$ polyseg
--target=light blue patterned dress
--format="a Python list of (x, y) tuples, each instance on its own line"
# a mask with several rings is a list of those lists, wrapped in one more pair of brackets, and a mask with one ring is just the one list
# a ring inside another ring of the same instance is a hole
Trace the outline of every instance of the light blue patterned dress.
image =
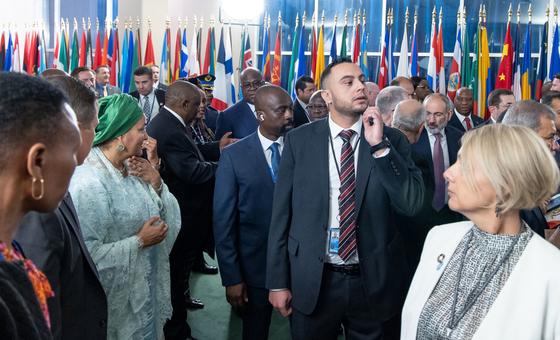
[[(99, 148), (93, 148), (85, 163), (77, 168), (71, 182), (70, 189), (81, 225), (85, 242), (97, 267), (108, 301), (108, 339), (162, 339), (164, 321), (171, 316), (169, 264), (168, 256), (179, 231), (181, 221), (179, 207), (175, 198), (164, 184), (161, 195), (157, 194), (151, 186), (135, 176), (124, 176), (112, 165)], [(153, 216), (160, 216), (169, 226), (168, 234), (164, 241), (156, 245), (140, 249), (136, 235), (146, 221)]]

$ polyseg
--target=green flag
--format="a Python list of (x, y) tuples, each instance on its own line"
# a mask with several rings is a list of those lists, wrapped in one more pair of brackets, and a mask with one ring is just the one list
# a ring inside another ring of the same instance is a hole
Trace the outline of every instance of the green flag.
[(68, 62), (67, 47), (66, 36), (63, 30), (60, 37), (60, 44), (59, 48), (56, 68), (60, 69), (66, 72), (68, 72)]
[(341, 47), (339, 57), (342, 58), (346, 58), (347, 56), (347, 25), (345, 25), (343, 29), (343, 31), (341, 41)]
[(462, 57), (460, 75), (461, 73), (461, 87), (468, 87), (471, 85), (472, 79), (471, 69), (472, 65), (471, 66), (470, 49), (470, 42), (472, 37), (469, 33), (468, 27), (465, 26), (465, 30), (463, 40), (462, 53), (463, 53)]
[(469, 87), (472, 89), (473, 97), (473, 113), (475, 114), (477, 113), (478, 93), (478, 70), (479, 48), (479, 33), (480, 29), (477, 25), (477, 30), (475, 35), (474, 44), (474, 59), (472, 64), (471, 73), (471, 82)]
[(298, 25), (296, 25), (295, 29), (294, 27), (294, 32), (292, 44), (292, 52), (290, 61), (289, 76), (287, 86), (288, 84), (288, 93), (292, 93), (293, 92), (294, 74), (296, 70), (294, 69), (295, 65), (295, 62), (298, 57)]
[(79, 48), (77, 30), (76, 28), (73, 33), (73, 39), (71, 53), (70, 69), (69, 71), (71, 72), (76, 68), (79, 66)]
[(133, 51), (129, 51), (128, 53), (132, 53), (132, 65), (129, 69), (131, 70), (130, 75), (131, 75), (130, 86), (129, 88), (131, 93), (132, 92), (136, 90), (136, 89), (133, 72), (139, 67), (139, 62), (138, 64), (139, 57), (138, 52), (139, 54), (139, 29), (134, 39), (134, 42)]

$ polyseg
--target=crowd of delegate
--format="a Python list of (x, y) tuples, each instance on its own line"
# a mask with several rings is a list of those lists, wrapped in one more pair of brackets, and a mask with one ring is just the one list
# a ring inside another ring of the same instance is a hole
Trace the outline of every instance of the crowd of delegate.
[[(191, 295), (189, 282), (192, 271), (219, 276), (234, 316), (241, 318), (243, 340), (268, 340), (273, 310), (277, 310), (290, 330), (286, 337), (298, 340), (319, 339), (560, 339), (560, 269), (560, 229), (550, 229), (546, 214), (549, 202), (559, 189), (560, 74), (545, 86), (542, 101), (516, 100), (511, 90), (494, 89), (486, 99), (491, 117), (485, 121), (473, 113), (473, 90), (461, 87), (453, 98), (431, 91), (424, 77), (398, 77), (380, 91), (349, 58), (332, 61), (321, 74), (320, 91), (311, 77), (302, 75), (295, 83), (295, 100), (283, 88), (267, 83), (255, 67), (243, 70), (239, 78), (243, 99), (221, 112), (212, 107), (215, 76), (209, 73), (162, 85), (158, 66), (141, 66), (134, 71), (135, 91), (127, 95), (109, 84), (110, 67), (77, 67), (70, 75), (52, 68), (35, 77), (17, 73), (0, 73), (0, 262), (0, 339), (112, 339), (179, 340), (194, 339), (187, 317), (190, 311), (204, 308), (204, 302)], [(218, 267), (206, 263), (204, 254), (217, 259)], [(213, 318), (207, 323), (228, 322)]]

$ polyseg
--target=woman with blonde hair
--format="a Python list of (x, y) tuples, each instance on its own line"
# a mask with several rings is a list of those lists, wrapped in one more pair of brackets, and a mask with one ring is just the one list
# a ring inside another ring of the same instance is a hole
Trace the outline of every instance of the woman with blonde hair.
[(560, 289), (560, 271), (554, 270), (560, 262), (560, 251), (531, 230), (519, 216), (519, 210), (535, 208), (551, 197), (560, 183), (560, 174), (553, 157), (542, 139), (534, 131), (522, 126), (490, 125), (472, 131), (463, 136), (457, 162), (446, 171), (444, 176), (448, 182), (449, 207), (467, 217), (468, 221), (434, 227), (426, 239), (421, 259), (409, 291), (402, 314), (402, 339), (560, 339)]

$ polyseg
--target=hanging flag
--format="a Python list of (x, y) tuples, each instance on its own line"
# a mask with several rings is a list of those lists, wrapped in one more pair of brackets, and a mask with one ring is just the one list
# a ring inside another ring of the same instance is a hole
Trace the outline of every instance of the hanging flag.
[(233, 64), (233, 59), (231, 37), (231, 26), (228, 26), (226, 35), (224, 43), (225, 51), (225, 55), (226, 57), (225, 62), (226, 80), (229, 85), (228, 106), (230, 106), (236, 103), (235, 87), (234, 80), (233, 71), (234, 73)]
[(81, 36), (80, 46), (79, 53), (79, 59), (78, 66), (82, 67), (86, 65), (87, 53), (87, 40), (86, 29), (85, 24), (84, 24)]
[(451, 65), (449, 79), (447, 89), (447, 94), (449, 98), (453, 101), (455, 97), (456, 92), (461, 86), (461, 73), (460, 75), (461, 67), (461, 53), (462, 55), (461, 46), (462, 46), (461, 39), (462, 36), (460, 19), (458, 20), (456, 33), (457, 32), (452, 62)]
[(528, 23), (525, 40), (524, 52), (523, 62), (521, 68), (521, 86), (522, 100), (527, 100), (531, 99), (530, 71), (531, 67), (531, 53), (530, 38), (531, 22), (529, 21)]
[(360, 67), (362, 71), (366, 78), (367, 79), (369, 79), (369, 70), (368, 66), (367, 45), (369, 35), (365, 32), (365, 25), (363, 26), (364, 30), (361, 40), (360, 57)]
[(274, 85), (281, 86), (281, 71), (282, 57), (281, 53), (282, 51), (282, 24), (281, 19), (279, 16), (277, 27), (277, 31), (274, 51), (271, 72), (271, 83)]
[[(253, 65), (252, 50), (250, 40), (250, 36), (247, 31), (245, 40), (245, 44), (243, 57), (242, 60), (243, 60), (242, 69), (243, 70), (249, 67), (252, 67)], [(269, 61), (270, 59), (270, 54), (268, 57)], [(270, 65), (270, 61), (266, 62)], [(270, 68), (270, 66), (266, 66), (266, 68)]]
[(393, 11), (391, 8), (391, 20), (388, 27), (389, 31), (387, 49), (387, 60), (388, 74), (390, 78), (388, 78), (389, 83), (393, 78), (394, 80), (396, 73), (396, 68), (394, 64), (394, 49), (392, 37), (392, 15)]
[(150, 66), (155, 64), (155, 57), (153, 44), (152, 37), (152, 32), (150, 27), (147, 34), (146, 48), (145, 50), (144, 65), (146, 66)]
[(315, 76), (314, 79), (317, 90), (321, 88), (321, 76), (323, 71), (325, 67), (324, 42), (324, 25), (320, 26), (317, 44), (316, 63), (314, 72)]
[(481, 26), (479, 40), (479, 46), (478, 75), (479, 86), (478, 87), (478, 116), (485, 120), (490, 118), (489, 112), (487, 110), (486, 99), (492, 90), (493, 80), (491, 73), (491, 66), (489, 54), (489, 49), (486, 25), (485, 18)]
[[(179, 73), (180, 78), (186, 78), (188, 75), (188, 59), (189, 57), (188, 52), (187, 39), (187, 35), (186, 28), (183, 28), (182, 40), (181, 47), (181, 58), (180, 56), (181, 61), (180, 74)], [(208, 52), (207, 51), (207, 56), (209, 56)], [(206, 70), (205, 73), (207, 73)]]
[[(66, 72), (68, 71), (68, 56), (66, 52), (67, 51), (67, 47), (66, 36), (64, 32), (64, 30), (62, 30), (60, 37), (60, 48), (59, 46), (56, 68), (62, 70)], [(31, 62), (28, 57), (28, 63), (32, 63)]]
[[(513, 64), (513, 68), (514, 72), (512, 90), (514, 94), (516, 102), (522, 100), (521, 81), (521, 61), (520, 57), (521, 45), (521, 34), (519, 16), (517, 22), (515, 43), (514, 46), (515, 50)], [(551, 66), (552, 69), (552, 63)]]
[(129, 63), (130, 59), (129, 56), (132, 52), (129, 41), (131, 40), (129, 36), (129, 29), (126, 23), (125, 25), (125, 29), (123, 37), (123, 43), (122, 56), (121, 61), (122, 61), (119, 83), (121, 89), (123, 93), (129, 93), (130, 83), (130, 79), (128, 71), (131, 65)]
[(305, 22), (302, 23), (299, 35), (298, 52), (298, 57), (296, 61), (296, 64), (293, 69), (297, 72), (293, 79), (292, 94), (292, 98), (294, 101), (297, 97), (297, 93), (295, 85), (296, 82), (300, 77), (308, 74), (307, 69), (307, 64), (305, 54), (304, 40), (303, 37), (305, 30)]
[(139, 26), (136, 31), (136, 35), (134, 37), (134, 33), (131, 29), (130, 34), (131, 38), (129, 39), (134, 41), (132, 45), (132, 53), (130, 53), (129, 61), (131, 66), (129, 67), (127, 76), (129, 80), (129, 91), (132, 92), (137, 90), (134, 80), (134, 72), (141, 64), (142, 59), (140, 54), (141, 52), (140, 41), (140, 31)]
[(270, 62), (269, 39), (269, 28), (267, 25), (267, 18), (265, 15), (265, 21), (263, 30), (263, 34), (262, 49), (263, 53), (261, 61), (260, 69), (262, 73), (265, 80), (270, 82)]
[(358, 13), (358, 18), (356, 24), (355, 22), (354, 38), (353, 53), (353, 57), (352, 59), (354, 63), (359, 64), (360, 62), (359, 58), (361, 49), (361, 36), (362, 38), (361, 29), (361, 25)]
[(113, 47), (109, 48), (109, 40), (112, 32), (111, 28), (107, 26), (107, 23), (106, 23), (103, 35), (104, 36), (102, 54), (101, 65), (106, 65), (110, 66), (109, 59), (109, 49), (111, 49), (111, 51)]
[(18, 33), (17, 31), (13, 33), (15, 37), (14, 37), (12, 65), (11, 71), (18, 72), (22, 72), (21, 63), (21, 56), (19, 42)]
[(379, 67), (378, 78), (378, 88), (382, 89), (389, 84), (389, 80), (388, 57), (387, 57), (389, 41), (389, 33), (387, 28), (384, 33), (384, 37), (381, 43), (381, 54)]
[(200, 69), (201, 53), (202, 46), (201, 42), (202, 32), (202, 24), (203, 22), (201, 17), (200, 25), (198, 29), (197, 30), (195, 26), (196, 36), (196, 60), (198, 64), (198, 74), (200, 73)]
[(331, 42), (330, 52), (329, 63), (332, 63), (336, 58), (337, 60), (337, 50), (336, 31), (337, 28), (336, 23), (336, 15), (335, 18), (333, 25), (333, 32)]
[[(114, 59), (114, 34), (113, 29), (110, 27), (108, 28), (109, 32), (107, 52), (107, 65), (109, 66), (110, 70), (110, 82), (112, 86), (115, 81), (115, 75), (119, 71), (115, 69)], [(111, 79), (113, 79), (112, 81), (111, 83)]]
[(473, 84), (472, 75), (472, 63), (470, 53), (470, 43), (472, 42), (473, 36), (469, 34), (468, 28), (465, 24), (464, 28), (464, 32), (462, 38), (462, 55), (460, 73), (460, 87), (468, 87), (472, 88), (472, 82)]
[(315, 22), (312, 26), (310, 41), (311, 46), (310, 51), (311, 64), (310, 67), (310, 74), (313, 79), (317, 78), (315, 72), (317, 60), (317, 47), (318, 49), (317, 42), (316, 26)]
[(556, 22), (555, 25), (554, 32), (552, 42), (552, 47), (550, 59), (550, 67), (548, 75), (549, 79), (553, 79), (556, 74), (560, 73), (560, 38), (558, 26)]
[(6, 71), (10, 71), (12, 66), (13, 48), (13, 44), (11, 35), (11, 31), (8, 31), (8, 42), (6, 48), (4, 66), (3, 70)]
[[(102, 52), (101, 37), (98, 23), (97, 26), (96, 42), (95, 47), (95, 55), (93, 63), (93, 69), (96, 70), (101, 64), (102, 66)], [(57, 43), (58, 41), (58, 34), (57, 36)]]
[(437, 42), (436, 21), (435, 23), (436, 17), (436, 12), (435, 7), (432, 14), (431, 34), (430, 35), (431, 39), (429, 55), (427, 73), (427, 80), (429, 85), (433, 92), (437, 92), (438, 88), (437, 75), (438, 71), (437, 64)]
[(86, 40), (86, 60), (85, 65), (89, 67), (93, 68), (93, 62), (94, 64), (93, 57), (93, 46), (91, 32), (91, 22), (89, 18), (88, 19), (88, 26)]
[(44, 36), (44, 31), (42, 28), (41, 33), (41, 37), (40, 35), (38, 43), (39, 45), (38, 49), (38, 53), (37, 66), (38, 68), (36, 73), (39, 74), (46, 70), (47, 68), (47, 49)]
[(170, 72), (169, 70), (170, 66), (168, 62), (168, 58), (167, 54), (169, 49), (168, 48), (167, 43), (168, 45), (168, 29), (164, 30), (164, 34), (162, 46), (160, 69), (160, 81), (165, 84), (169, 84), (170, 83), (170, 79), (168, 79), (168, 75)]
[(223, 111), (228, 107), (232, 100), (231, 84), (231, 79), (233, 72), (233, 67), (231, 55), (231, 49), (229, 52), (229, 56), (226, 46), (228, 38), (227, 37), (227, 30), (225, 33), (222, 25), (220, 39), (218, 47), (216, 70), (216, 75), (214, 95), (212, 102), (212, 106), (218, 110)]
[(547, 59), (548, 52), (547, 54), (548, 34), (548, 21), (544, 23), (543, 32), (539, 52), (539, 57), (537, 69), (537, 77), (535, 87), (535, 100), (539, 102), (542, 97), (542, 87), (547, 77), (547, 63), (548, 57)]
[(299, 39), (298, 23), (300, 17), (296, 16), (296, 24), (294, 29), (294, 33), (292, 43), (292, 52), (290, 62), (290, 66), (288, 74), (288, 94), (292, 94), (293, 90), (293, 86), (295, 82), (294, 76), (298, 75), (297, 74), (297, 69), (296, 67), (297, 63), (297, 59), (299, 55), (298, 50), (300, 37)]
[[(4, 70), (4, 64), (6, 56), (5, 49), (5, 33), (3, 30), (2, 33), (0, 40), (0, 70)], [(25, 54), (27, 54), (28, 50), (28, 48), (26, 45)]]
[(347, 24), (345, 21), (345, 24), (343, 28), (343, 31), (341, 39), (341, 46), (339, 56), (341, 58), (345, 58), (348, 56), (347, 53)]
[[(209, 74), (207, 73), (213, 74), (214, 70), (215, 56), (215, 44), (213, 34), (214, 27), (209, 27), (207, 36), (205, 53), (205, 57), (202, 74)], [(186, 45), (186, 39), (185, 41), (185, 47)]]
[(443, 19), (442, 8), (440, 8), (439, 23), (438, 35), (437, 42), (436, 57), (436, 61), (438, 76), (437, 74), (438, 82), (438, 91), (442, 94), (446, 94), (445, 69), (444, 51), (443, 40), (443, 32), (442, 27)]
[(404, 77), (410, 77), (409, 71), (408, 58), (408, 37), (407, 33), (408, 19), (408, 9), (407, 7), (406, 18), (404, 28), (403, 36), (401, 41), (400, 54), (396, 75)]
[(75, 23), (73, 32), (72, 37), (72, 44), (70, 62), (70, 72), (72, 72), (75, 68), (79, 67), (79, 46), (78, 39), (77, 24)]
[(410, 57), (409, 68), (410, 76), (418, 76), (419, 74), (418, 57), (418, 50), (416, 32), (416, 28), (417, 24), (416, 15), (415, 16), (413, 34), (412, 38), (411, 47), (411, 53)]
[(182, 43), (181, 34), (181, 30), (180, 25), (177, 29), (176, 37), (174, 65), (173, 72), (172, 80), (174, 81), (178, 79), (179, 79), (181, 67), (181, 51)]
[(498, 72), (495, 83), (495, 88), (500, 89), (511, 89), (512, 85), (512, 65), (513, 61), (512, 40), (510, 28), (510, 23), (508, 19), (508, 22), (506, 32), (503, 45), (501, 61), (499, 67)]
[(481, 24), (479, 18), (479, 22), (477, 26), (477, 29), (474, 40), (473, 53), (474, 51), (474, 58), (471, 66), (472, 66), (471, 72), (472, 78), (472, 82), (470, 86), (472, 90), (473, 96), (473, 114), (478, 115), (478, 110), (479, 86), (480, 86), (478, 76), (479, 78), (479, 69), (478, 65), (480, 57), (480, 52), (479, 54), (480, 46), (480, 28)]
[[(57, 68), (58, 62), (58, 57), (60, 46), (60, 36), (59, 32), (56, 32), (55, 35), (55, 44), (53, 52), (53, 61), (51, 65), (52, 68)], [(24, 48), (24, 59), (23, 66), (25, 70), (26, 59), (25, 56), (25, 46)]]
[(187, 63), (188, 77), (192, 77), (200, 75), (200, 66), (198, 58), (197, 60), (198, 55), (197, 38), (198, 40), (197, 33), (196, 24), (193, 31), (193, 34), (191, 46)]

